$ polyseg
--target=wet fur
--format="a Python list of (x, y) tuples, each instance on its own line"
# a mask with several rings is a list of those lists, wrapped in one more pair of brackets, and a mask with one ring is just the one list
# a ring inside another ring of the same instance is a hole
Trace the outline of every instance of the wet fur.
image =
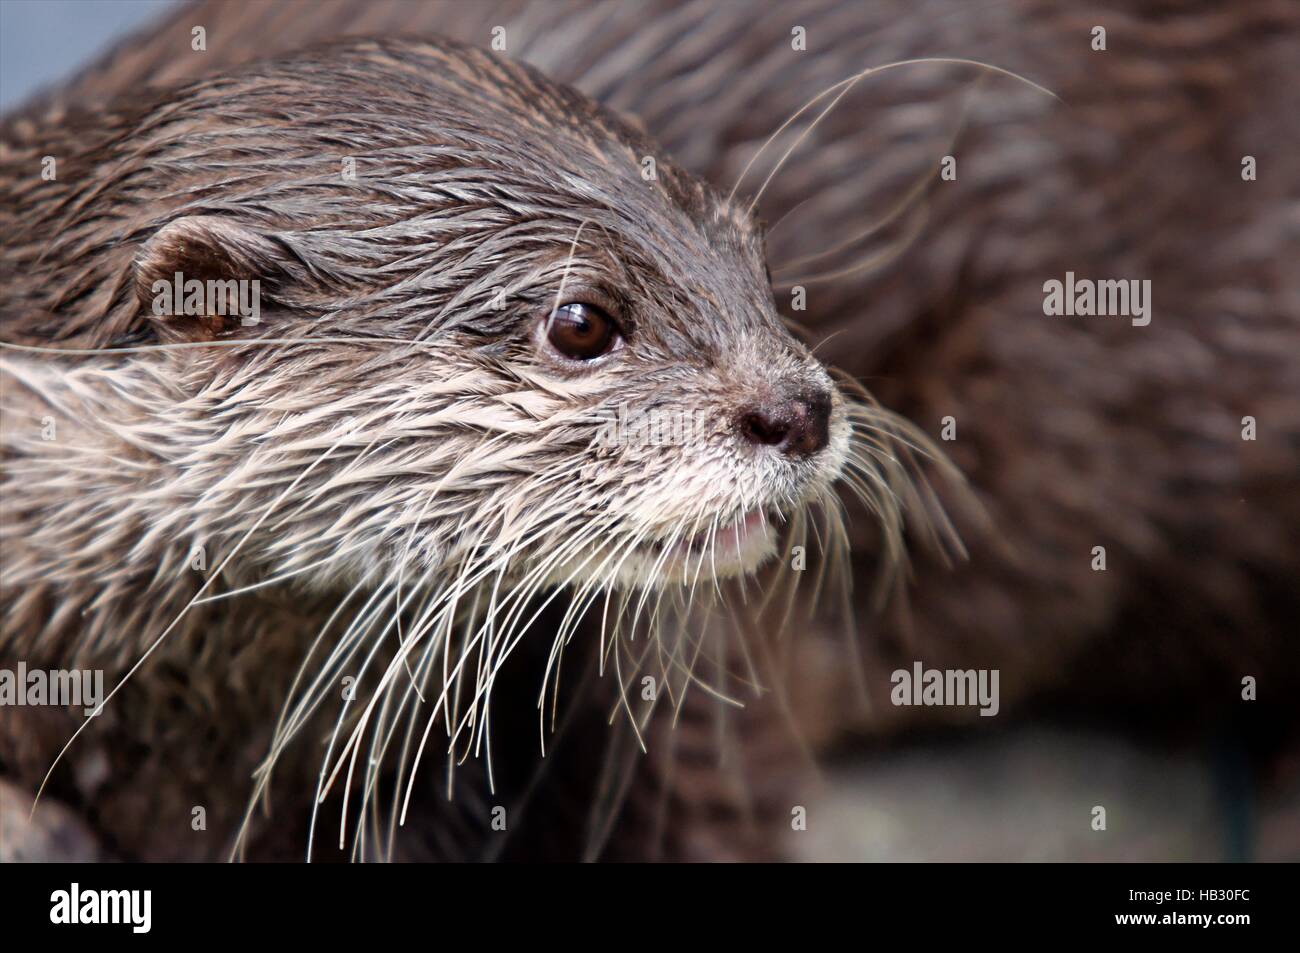
[[(80, 803), (125, 857), (281, 857), (293, 842), (309, 857), (325, 837), (353, 859), (407, 856), (405, 822), (416, 788), (430, 785), (425, 753), (441, 763), (450, 806), (425, 812), (434, 856), (482, 856), (459, 813), (498, 797), (491, 725), (531, 710), (544, 745), (559, 723), (562, 654), (581, 621), (599, 617), (599, 637), (576, 654), (600, 670), (641, 746), (652, 707), (628, 701), (644, 668), (656, 673), (675, 716), (691, 690), (721, 694), (693, 673), (701, 658), (731, 669), (726, 640), (707, 645), (668, 622), (712, 594), (717, 535), (756, 507), (791, 523), (790, 542), (807, 546), (807, 504), (820, 504), (824, 543), (843, 548), (838, 502), (826, 488), (844, 466), (893, 539), (900, 535), (907, 463), (889, 447), (908, 428), (882, 411), (832, 393), (829, 449), (803, 460), (755, 450), (736, 435), (744, 408), (831, 385), (829, 375), (783, 327), (767, 287), (759, 230), (747, 214), (659, 157), (656, 181), (642, 180), (640, 159), (657, 148), (623, 121), (527, 69), (459, 44), (358, 40), (238, 69), (87, 121), (54, 124), (43, 147), (67, 157), (53, 182), (29, 174), (34, 153), (15, 146), (5, 154), (4, 339), (5, 427), (3, 658), (43, 666), (106, 668), (113, 686), (101, 720), (75, 726), (52, 712), (23, 713), (7, 729), (6, 773), (41, 791), (52, 764), (50, 795)], [(259, 279), (264, 287), (261, 327), (150, 310), (151, 286), (180, 269), (186, 276)], [(550, 355), (538, 340), (539, 317), (569, 297), (598, 300), (625, 329), (624, 349), (579, 368)], [(597, 445), (601, 414), (619, 406), (703, 415), (708, 430), (683, 447)], [(505, 663), (527, 637), (532, 689), (513, 688), (503, 717), (494, 704)], [(650, 542), (670, 544), (702, 533), (708, 543), (674, 583)], [(621, 801), (592, 814), (584, 851), (603, 851)], [(288, 793), (289, 828), (266, 822), (273, 776)], [(211, 744), (195, 747), (199, 704), (222, 722)], [(180, 834), (192, 806), (208, 809), (210, 837)], [(162, 823), (143, 837), (122, 821), (122, 806)], [(569, 606), (549, 628), (531, 625), (561, 593)], [(75, 780), (87, 758), (109, 763), (85, 790)], [(357, 160), (356, 182), (340, 178), (342, 156)], [(536, 759), (513, 754), (507, 778)], [(376, 85), (390, 94), (358, 108)], [(18, 737), (48, 739), (20, 753)]]
[[(1294, 128), (1300, 12), (1287, 0), (1064, 3), (1053, 0), (878, 2), (803, 0), (756, 16), (751, 4), (685, 0), (659, 2), (423, 4), (321, 0), (307, 18), (291, 3), (252, 0), (245, 4), (199, 3), (176, 13), (31, 106), (34, 114), (348, 33), (418, 34), (432, 30), (480, 42), (504, 24), (512, 55), (638, 119), (686, 168), (727, 189), (753, 161), (756, 147), (813, 96), (865, 68), (921, 57), (963, 57), (1013, 72), (1052, 89), (1061, 102), (972, 66), (918, 64), (865, 79), (807, 135), (768, 187), (756, 211), (769, 224), (769, 260), (781, 299), (800, 281), (809, 289), (806, 323), (823, 356), (936, 437), (946, 414), (959, 420), (959, 441), (946, 447), (976, 488), (987, 522), (963, 503), (955, 484), (937, 487), (974, 556), (953, 573), (942, 559), (917, 564), (909, 619), (865, 630), (860, 649), (878, 689), (897, 662), (919, 656), (973, 665), (964, 645), (1004, 667), (1004, 690), (1032, 697), (1080, 659), (1097, 702), (1147, 694), (1145, 709), (1211, 713), (1236, 681), (1239, 670), (1271, 671), (1286, 685), (1299, 674), (1287, 646), (1295, 602), (1300, 363), (1296, 361), (1300, 287), (1288, 261), (1296, 258)], [(1065, 274), (1152, 278), (1159, 310), (1152, 328), (1134, 329), (1100, 321), (1064, 325), (1041, 321), (1042, 281)], [(817, 111), (775, 141), (739, 191), (750, 195)], [(937, 713), (873, 705), (859, 724), (869, 730)], [(856, 542), (860, 571), (871, 576), (877, 556), (872, 522), (862, 520)], [(204, 56), (183, 55), (196, 22), (220, 38)], [(1240, 441), (1241, 416), (1271, 420), (1259, 442)], [(1092, 572), (1089, 550), (1103, 543), (1121, 571)], [(934, 180), (939, 156), (958, 156), (957, 182)], [(1239, 178), (1244, 154), (1270, 170), (1249, 184)], [(790, 50), (793, 24), (807, 28), (808, 52)], [(1093, 26), (1107, 27), (1109, 50), (1090, 49)], [(830, 708), (860, 710), (853, 685)]]
[[(1293, 3), (1073, 4), (1034, 1), (976, 4), (940, 1), (902, 4), (805, 3), (756, 19), (744, 7), (703, 3), (640, 5), (438, 5), (321, 3), (305, 18), (290, 5), (204, 5), (184, 10), (31, 108), (33, 117), (154, 81), (162, 83), (344, 32), (448, 32), (482, 42), (491, 24), (508, 24), (514, 54), (610, 105), (632, 112), (692, 170), (728, 188), (772, 129), (817, 92), (868, 65), (927, 55), (964, 56), (1016, 71), (1055, 90), (1065, 105), (959, 66), (913, 66), (865, 82), (816, 128), (770, 185), (758, 210), (769, 223), (771, 262), (779, 287), (814, 277), (804, 320), (825, 343), (818, 350), (935, 434), (942, 415), (956, 415), (960, 440), (950, 447), (992, 519), (982, 523), (940, 484), (974, 557), (956, 570), (923, 558), (915, 567), (908, 616), (860, 628), (861, 681), (853, 675), (837, 620), (790, 651), (791, 701), (808, 737), (831, 739), (853, 729), (880, 734), (952, 713), (881, 706), (890, 669), (918, 657), (935, 666), (999, 665), (1007, 708), (1052, 692), (1121, 718), (1164, 712), (1184, 728), (1219, 724), (1235, 706), (1241, 673), (1268, 673), (1272, 712), (1292, 719), (1286, 686), (1297, 681), (1294, 651), (1300, 369), (1296, 361), (1300, 295), (1294, 271), (1296, 171), (1286, 117), (1299, 114), (1293, 73), (1300, 28)], [(1104, 277), (1153, 277), (1158, 308), (1152, 328), (1044, 324), (1040, 284), (1069, 270)], [(874, 523), (859, 520), (854, 541), (859, 575), (874, 574), (880, 558)], [(206, 57), (183, 55), (193, 22), (241, 42), (215, 42)], [(704, 786), (698, 775), (679, 789), (670, 769), (651, 766), (646, 790), (678, 789), (684, 802)], [(935, 158), (956, 149), (959, 181), (934, 187)], [(1092, 25), (1107, 25), (1112, 50), (1098, 55), (1086, 47)], [(1241, 415), (1260, 416), (1261, 441), (1239, 441)], [(809, 28), (810, 53), (789, 51), (789, 25)], [(1112, 571), (1092, 573), (1089, 549), (1107, 544)], [(1240, 182), (1241, 155), (1260, 158), (1260, 181)], [(705, 749), (721, 734), (711, 725), (683, 735)], [(882, 219), (901, 226), (851, 242)], [(862, 682), (878, 701), (862, 712)]]

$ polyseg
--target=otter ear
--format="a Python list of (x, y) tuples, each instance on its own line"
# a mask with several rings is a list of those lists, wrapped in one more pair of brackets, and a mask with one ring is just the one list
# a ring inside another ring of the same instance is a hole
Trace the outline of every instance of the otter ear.
[(288, 254), (280, 243), (250, 228), (217, 216), (191, 216), (172, 221), (152, 236), (134, 261), (134, 282), (137, 301), (165, 339), (210, 340), (240, 328), (260, 325), (263, 300), (287, 277)]

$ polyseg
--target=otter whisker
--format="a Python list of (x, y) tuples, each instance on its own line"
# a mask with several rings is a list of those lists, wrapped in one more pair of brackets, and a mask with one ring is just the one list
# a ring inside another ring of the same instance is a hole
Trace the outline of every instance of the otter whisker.
[(330, 563), (348, 553), (353, 552), (367, 544), (368, 540), (359, 541), (301, 567), (274, 575), (258, 582), (198, 599), (194, 605), (203, 605), (244, 594), (274, 585)]
[[(775, 276), (803, 265), (841, 252), (874, 234), (893, 222), (919, 199), (937, 179), (939, 169), (936, 162), (934, 167), (929, 168), (906, 189), (900, 199), (880, 218), (874, 221), (863, 230), (822, 251), (803, 256), (786, 262), (774, 270)], [(968, 95), (964, 97), (957, 121), (940, 155), (952, 154), (964, 128), (976, 93), (984, 84), (988, 74), (982, 74), (976, 78)]]
[(359, 580), (343, 598), (323, 624), (304, 657), (291, 684), (273, 732), (270, 750), (254, 773), (257, 782), (249, 800), (235, 838), (230, 857), (232, 861), (243, 856), (243, 847), (252, 815), (258, 803), (268, 791), (271, 774), (280, 752), (287, 740), (284, 735), (284, 725), (297, 687), (305, 675), (309, 662), (323, 641), (326, 634), (345, 607), (362, 587), (363, 581)]
[(591, 554), (537, 609), (527, 623), (522, 626), (516, 625), (519, 614), (543, 583), (552, 566), (566, 559), (580, 548), (601, 529), (599, 524), (592, 524), (587, 529), (564, 547), (557, 549), (555, 553), (530, 573), (532, 581), (526, 580), (510, 595), (515, 604), (503, 623), (503, 641), (505, 645), (498, 662), (492, 666), (485, 685), (480, 690), (485, 699), (488, 694), (500, 663), (511, 651), (541, 612), (562, 592), (564, 587), (595, 557), (596, 553)]
[(874, 255), (870, 256), (855, 264), (834, 270), (809, 274), (773, 282), (773, 288), (786, 289), (797, 285), (805, 286), (833, 281), (857, 274), (866, 273), (882, 268), (892, 262), (909, 249), (924, 230), (929, 218), (929, 209), (921, 205), (910, 218), (908, 225), (897, 240)]
[[(299, 698), (297, 704), (293, 705), (295, 692), (305, 674), (306, 667), (315, 651), (309, 653), (300, 666), (273, 735), (271, 749), (264, 763), (268, 770), (283, 749), (296, 734), (326, 697), (321, 690), (349, 661), (361, 644), (361, 638), (381, 610), (388, 597), (386, 590), (375, 588), (371, 593), (323, 663), (315, 678)], [(349, 600), (344, 600), (332, 615), (333, 619)], [(359, 581), (352, 591), (358, 590), (365, 581)]]
[[(468, 653), (475, 644), (481, 644), (489, 628), (491, 619), (500, 610), (496, 604), (496, 594), (499, 588), (501, 573), (499, 572), (492, 588), (488, 609), (489, 619), (475, 629), (474, 635), (468, 638), (462, 649), (460, 658), (451, 674), (456, 677), (456, 684), (459, 684), (459, 674), (468, 658)], [(459, 720), (459, 726), (452, 734), (449, 745), (453, 748), (465, 725), (470, 723), (483, 695), (484, 679), (481, 654), (480, 655), (478, 685), (471, 702), (471, 708)], [(415, 756), (415, 763), (412, 770), (412, 781), (434, 720), (431, 717), (427, 723)], [(409, 782), (403, 802), (401, 816), (404, 821), (411, 791)], [(442, 696), (446, 696), (448, 688), (444, 687)], [(504, 557), (498, 557), (504, 567)], [(444, 686), (448, 682), (444, 677)], [(489, 786), (491, 781), (489, 770)], [(505, 556), (511, 555), (508, 551)]]
[[(341, 813), (340, 850), (345, 840), (346, 808), (356, 754), (359, 749), (357, 742), (382, 688), (390, 682), (393, 662), (381, 680), (381, 687), (372, 694), (370, 701), (340, 754), (340, 759), (326, 781), (326, 772), (332, 751), (348, 709), (355, 696), (355, 691), (346, 696), (323, 762), (309, 832), (308, 859), (310, 855), (316, 814), (319, 804), (323, 802), (333, 784), (344, 759), (348, 757), (349, 749), (352, 750), (348, 778), (344, 790), (343, 805)], [(355, 678), (355, 683), (359, 684), (381, 644), (383, 635), (394, 625), (403, 607), (399, 604), (396, 612), (374, 643)], [(349, 634), (356, 643), (348, 653), (349, 659), (360, 646), (361, 636), (368, 631), (378, 617), (378, 611), (387, 600), (386, 596), (376, 604), (369, 617), (370, 621), (361, 626), (354, 627)], [(430, 566), (416, 591), (418, 592), (432, 575), (436, 567)], [(386, 583), (376, 591), (388, 593), (389, 589)], [(412, 638), (406, 648), (407, 653), (414, 643)], [(407, 656), (404, 652), (398, 657), (404, 662)], [(433, 611), (431, 606), (427, 611)]]
[(634, 765), (641, 752), (637, 745), (623, 743), (624, 736), (620, 730), (626, 723), (620, 720), (608, 744), (602, 762), (596, 791), (588, 820), (588, 829), (583, 860), (589, 862), (595, 859), (609, 838), (618, 814), (626, 800), (634, 775)]
[[(608, 547), (608, 552), (604, 560), (591, 571), (589, 578), (577, 595), (571, 600), (570, 607), (562, 621), (549, 654), (543, 675), (541, 691), (539, 695), (539, 707), (544, 698), (549, 677), (553, 664), (557, 670), (555, 699), (558, 704), (558, 669), (561, 647), (566, 640), (564, 635), (600, 593), (601, 588), (606, 588), (608, 584), (598, 585), (601, 575), (611, 560), (624, 553), (624, 559), (631, 548), (630, 544), (621, 549), (616, 547)], [(603, 657), (602, 649), (597, 657)]]
[[(769, 137), (745, 166), (728, 196), (728, 201), (733, 200), (739, 187), (753, 165), (776, 138), (805, 112), (826, 96), (845, 86), (851, 87), (866, 76), (912, 65), (929, 64), (962, 65), (972, 66), (1014, 79), (1060, 102), (1060, 97), (1048, 89), (1012, 71), (986, 63), (967, 59), (939, 57), (924, 57), (896, 61), (876, 67), (870, 67), (848, 77), (822, 90), (806, 102), (787, 118)], [(751, 211), (774, 174), (775, 169), (766, 179), (749, 207)]]
[[(385, 697), (385, 704), (376, 720), (367, 765), (366, 785), (360, 814), (364, 812), (367, 803), (372, 804), (372, 815), (377, 837), (381, 824), (377, 797), (371, 799), (372, 791), (377, 791), (383, 762), (398, 726), (401, 709), (409, 704), (412, 713), (425, 701), (420, 686), (426, 682), (432, 671), (432, 663), (438, 647), (436, 641), (430, 640), (425, 646), (413, 672), (409, 665), (409, 659), (404, 658), (411, 679), (395, 709), (390, 709), (390, 701), (398, 684), (398, 679), (391, 679), (383, 690)], [(435, 597), (436, 592), (429, 592), (417, 614), (421, 616)], [(364, 835), (356, 840), (355, 850), (364, 853)], [(408, 718), (405, 738), (409, 740), (410, 732), (414, 725), (414, 718)], [(393, 792), (395, 797), (400, 783), (400, 774)], [(388, 854), (391, 858), (391, 838), (388, 845)], [(359, 828), (359, 833), (364, 834), (364, 828)]]
[[(599, 551), (593, 552), (538, 606), (529, 620), (521, 625), (517, 624), (521, 611), (530, 603), (554, 565), (568, 559), (570, 555), (580, 550), (602, 528), (597, 524), (588, 525), (586, 532), (572, 539), (532, 572), (533, 580), (522, 583), (511, 595), (514, 605), (503, 624), (504, 647), (480, 691), (485, 698), (490, 691), (500, 665), (511, 652), (541, 613), (595, 557)], [(564, 628), (562, 625), (553, 643), (553, 658), (563, 641)], [(540, 693), (544, 697), (546, 684), (545, 675)]]
[[(622, 653), (619, 649), (623, 644), (621, 640), (616, 639), (612, 653), (613, 658), (615, 679), (618, 687), (618, 697), (620, 705), (626, 712), (638, 746), (643, 754), (647, 751), (646, 745), (641, 728), (638, 724), (627, 697), (627, 684), (623, 678), (621, 657)], [(643, 653), (648, 653), (651, 649), (651, 645), (648, 641)], [(619, 706), (616, 705), (610, 719), (611, 724)]]
[[(434, 498), (435, 494), (431, 493), (426, 496), (423, 504), (407, 535), (406, 543), (402, 553), (397, 562), (396, 585), (396, 633), (400, 645), (405, 641), (402, 632), (400, 615), (402, 578), (404, 567), (408, 559), (412, 542), (429, 505)], [(413, 687), (415, 686), (415, 677), (408, 663), (406, 667)], [(423, 699), (417, 688), (416, 692), (422, 703)]]
[[(690, 685), (695, 684), (704, 692), (724, 704), (737, 708), (746, 707), (742, 701), (725, 693), (721, 687), (715, 687), (695, 672), (702, 657), (714, 661), (716, 667), (719, 663), (719, 657), (704, 655), (704, 637), (691, 638), (683, 632), (683, 637), (695, 650), (688, 664), (683, 664), (677, 659), (675, 663), (684, 674), (684, 682), (673, 709), (673, 716), (670, 724), (674, 730), (678, 725), (681, 713), (684, 707)], [(741, 678), (742, 684), (747, 681)]]
[(392, 338), (359, 335), (352, 337), (251, 338), (242, 338), (200, 341), (186, 341), (144, 345), (117, 346), (93, 348), (68, 348), (56, 346), (28, 345), (0, 340), (0, 348), (31, 353), (70, 357), (186, 350), (205, 348), (246, 347), (264, 345), (339, 344), (351, 346), (370, 344), (437, 347), (436, 342), (421, 342), (406, 338)]
[[(503, 850), (512, 831), (518, 829), (518, 823), (537, 791), (542, 780), (554, 761), (543, 757), (537, 764), (522, 792), (510, 809), (508, 814), (517, 821), (492, 842), (482, 860), (489, 861), (495, 860)], [(582, 710), (582, 704), (594, 681), (592, 677), (595, 661), (594, 657), (589, 657), (577, 680), (578, 693), (557, 725), (553, 723), (552, 732), (558, 744), (564, 738)]]
[(861, 78), (867, 74), (863, 73), (851, 79), (801, 133), (782, 155), (762, 183), (747, 207), (747, 211), (752, 214), (767, 187), (786, 162), (789, 157), (806, 139), (823, 119), (832, 112), (837, 105), (852, 89)]
[[(206, 590), (220, 575), (222, 571), (238, 553), (241, 548), (284, 499), (288, 497), (301, 481), (324, 460), (350, 435), (350, 431), (345, 431), (344, 435), (311, 463), (270, 505), (202, 584), (194, 596), (129, 669), (97, 707), (100, 712), (152, 654)], [(88, 718), (75, 731), (59, 752), (38, 787), (29, 818), (33, 816), (43, 791), (63, 755), (91, 722)]]
[(579, 623), (601, 592), (594, 575), (576, 593), (556, 633), (551, 651), (548, 655), (538, 699), (540, 747), (544, 758), (546, 752), (545, 737), (545, 697), (552, 667), (554, 667), (554, 684), (552, 692), (551, 719), (551, 731), (555, 732), (558, 713), (563, 651), (575, 632)]
[[(374, 694), (358, 725), (345, 744), (338, 763), (320, 788), (317, 797), (318, 805), (327, 797), (335, 781), (344, 759), (351, 748), (347, 778), (343, 787), (340, 821), (339, 849), (344, 849), (348, 801), (356, 757), (359, 750), (357, 739), (376, 697)], [(371, 648), (364, 658), (355, 678), (358, 685), (381, 648), (383, 637), (395, 622), (391, 619), (373, 641)], [(326, 764), (352, 702), (357, 695), (354, 691), (345, 695), (325, 759)], [(389, 589), (386, 583), (384, 589)]]
[[(743, 702), (726, 694), (722, 689), (700, 678), (693, 670), (693, 665), (686, 664), (679, 655), (683, 643), (697, 648), (696, 657), (698, 658), (703, 649), (703, 638), (692, 638), (685, 629), (679, 629), (673, 652), (668, 657), (671, 668), (682, 673), (683, 681), (676, 694), (675, 710), (679, 708), (685, 697), (686, 691), (690, 684), (696, 684), (704, 691), (718, 700), (737, 708), (745, 707)], [(674, 694), (669, 693), (670, 700)]]
[[(380, 766), (397, 726), (397, 719), (389, 715), (398, 678), (389, 679), (374, 691), (376, 695), (382, 695), (383, 702), (374, 721), (369, 752), (367, 758), (361, 805), (358, 811), (358, 832), (354, 839), (353, 858), (364, 855), (366, 831), (364, 818), (369, 807), (376, 830), (379, 829), (378, 798), (372, 799), (372, 793), (377, 790), (380, 780)], [(398, 708), (413, 696), (412, 706), (419, 705), (423, 700), (418, 677), (410, 667), (408, 653), (402, 652), (402, 660), (409, 677), (409, 683), (404, 690), (405, 694)], [(404, 647), (400, 634), (400, 620), (403, 609), (400, 590), (396, 590), (394, 618), (399, 627), (398, 648)], [(428, 662), (436, 646), (431, 642), (425, 648), (416, 667), (421, 668)], [(421, 615), (436, 596), (436, 592), (427, 592), (417, 615)]]

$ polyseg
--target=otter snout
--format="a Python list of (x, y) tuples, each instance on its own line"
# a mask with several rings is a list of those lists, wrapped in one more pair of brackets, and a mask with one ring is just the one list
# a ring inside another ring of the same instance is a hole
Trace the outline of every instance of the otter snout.
[(829, 442), (829, 423), (831, 411), (831, 397), (829, 392), (824, 390), (805, 393), (770, 404), (754, 405), (743, 409), (737, 418), (737, 428), (742, 437), (755, 445), (775, 447), (786, 456), (801, 458), (810, 456), (824, 449)]

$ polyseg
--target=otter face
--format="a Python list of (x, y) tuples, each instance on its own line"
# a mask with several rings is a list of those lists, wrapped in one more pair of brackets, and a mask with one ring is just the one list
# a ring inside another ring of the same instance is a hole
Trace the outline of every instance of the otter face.
[[(166, 352), (172, 415), (189, 421), (173, 462), (204, 523), (196, 536), (249, 537), (242, 553), (266, 571), (336, 588), (339, 580), (420, 585), (450, 577), (465, 588), (498, 576), (542, 584), (649, 586), (750, 572), (776, 551), (779, 528), (813, 502), (835, 507), (830, 486), (845, 464), (851, 434), (846, 403), (823, 367), (786, 331), (774, 306), (758, 231), (748, 216), (666, 161), (635, 129), (571, 91), (488, 53), (446, 45), (362, 41), (258, 67), (182, 94), (129, 143), (135, 162), (153, 170), (149, 195), (128, 172), (110, 187), (155, 216), (147, 226), (131, 220), (136, 307), (162, 342), (222, 339), (219, 346)], [(186, 279), (260, 282), (258, 325), (202, 314), (159, 316), (144, 305), (180, 273)], [(249, 121), (270, 111), (276, 123)]]
[[(741, 214), (696, 184), (688, 191), (643, 181), (632, 156), (620, 163), (615, 154), (613, 168), (590, 167), (575, 192), (557, 197), (557, 205), (582, 216), (567, 245), (554, 248), (533, 267), (553, 274), (541, 302), (524, 302), (502, 347), (512, 368), (554, 391), (573, 390), (569, 411), (582, 410), (582, 425), (563, 419), (564, 449), (553, 464), (565, 473), (554, 503), (572, 511), (547, 514), (549, 521), (576, 518), (598, 530), (594, 543), (559, 561), (549, 575), (558, 581), (590, 575), (621, 585), (649, 585), (750, 572), (775, 552), (781, 526), (814, 500), (831, 505), (828, 489), (846, 462), (850, 430), (844, 402), (825, 369), (786, 331), (774, 307), (756, 228)], [(598, 187), (607, 190), (601, 202), (581, 201)]]
[[(588, 441), (571, 445), (572, 460), (590, 499), (603, 501), (589, 518), (607, 526), (618, 542), (611, 580), (621, 585), (643, 585), (749, 572), (775, 553), (782, 526), (812, 501), (827, 503), (827, 495), (846, 458), (850, 432), (843, 399), (822, 367), (786, 333), (765, 293), (745, 295), (739, 315), (714, 304), (737, 299), (737, 289), (710, 289), (693, 276), (677, 282), (658, 273), (638, 282), (638, 291), (627, 304), (613, 305), (609, 272), (588, 266), (584, 285), (566, 288), (557, 296), (569, 302), (535, 320), (534, 353), (521, 352), (516, 359), (558, 379), (580, 380), (591, 387)], [(719, 262), (712, 272), (751, 273), (758, 258), (738, 242), (730, 247), (719, 242)], [(580, 342), (608, 340), (602, 353), (570, 352), (574, 326), (581, 327)], [(577, 557), (557, 569), (556, 575), (582, 568)]]

